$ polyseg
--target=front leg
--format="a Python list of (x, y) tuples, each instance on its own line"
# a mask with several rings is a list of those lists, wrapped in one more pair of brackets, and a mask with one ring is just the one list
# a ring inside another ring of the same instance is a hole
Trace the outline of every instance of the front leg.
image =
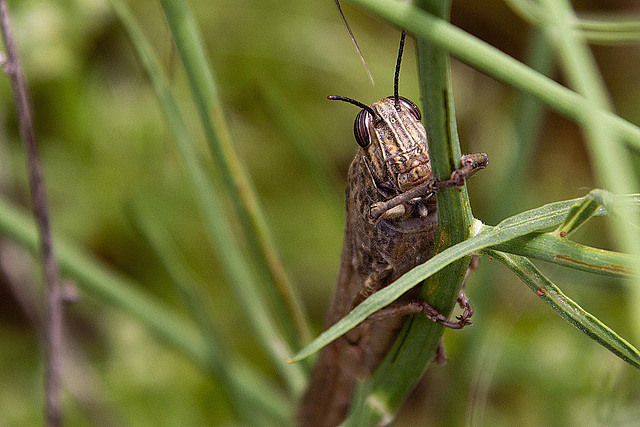
[(428, 198), (437, 191), (446, 188), (459, 187), (463, 185), (467, 179), (478, 171), (486, 167), (488, 162), (488, 156), (484, 153), (474, 153), (476, 154), (463, 155), (461, 159), (461, 166), (453, 171), (449, 179), (445, 180), (441, 180), (437, 178), (432, 178), (417, 186), (401, 194), (386, 201), (372, 204), (370, 208), (370, 219), (376, 221), (382, 218), (388, 219), (397, 217), (402, 215), (405, 211), (403, 204), (412, 200), (423, 197)]

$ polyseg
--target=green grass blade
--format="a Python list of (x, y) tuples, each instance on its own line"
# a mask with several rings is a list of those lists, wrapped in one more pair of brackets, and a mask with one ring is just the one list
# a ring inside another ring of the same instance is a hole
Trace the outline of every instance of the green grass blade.
[[(196, 330), (173, 313), (167, 306), (141, 290), (139, 284), (104, 266), (81, 250), (56, 236), (57, 257), (61, 271), (64, 275), (74, 280), (78, 287), (102, 302), (122, 311), (146, 327), (159, 339), (191, 359), (204, 370), (212, 375), (216, 375), (216, 362), (207, 344)], [(275, 386), (267, 384), (260, 375), (242, 361), (235, 359), (229, 368), (229, 375), (235, 378), (247, 399), (262, 412), (270, 414), (274, 418), (286, 420), (290, 413), (291, 403), (275, 391)], [(4, 199), (0, 198), (0, 233), (28, 249), (34, 255), (38, 255), (38, 239), (33, 222), (28, 215), (21, 212)]]
[(586, 222), (595, 214), (599, 207), (603, 205), (601, 194), (602, 194), (602, 190), (593, 190), (589, 195), (579, 202), (572, 206), (567, 216), (563, 222), (552, 234), (559, 237), (566, 237)]
[(247, 412), (248, 407), (256, 406), (252, 400), (248, 398), (244, 390), (247, 386), (252, 389), (259, 385), (259, 381), (251, 385), (251, 381), (255, 375), (250, 376), (247, 381), (240, 382), (234, 372), (231, 360), (237, 358), (238, 354), (230, 355), (230, 348), (218, 333), (216, 327), (213, 323), (210, 307), (205, 304), (205, 300), (198, 290), (197, 281), (195, 275), (181, 258), (177, 248), (171, 240), (168, 232), (154, 216), (153, 211), (140, 203), (135, 203), (131, 209), (134, 221), (161, 260), (172, 280), (174, 286), (181, 297), (203, 336), (210, 352), (211, 365), (223, 385), (224, 389), (229, 391), (229, 396), (235, 415), (241, 419), (245, 425), (264, 425), (270, 414), (264, 414), (260, 407), (256, 407), (255, 411)]
[[(446, 49), (460, 60), (482, 71), (519, 89), (529, 92), (551, 108), (581, 124), (591, 119), (591, 103), (582, 96), (535, 71), (504, 53), (445, 21), (408, 4), (387, 0), (344, 0), (344, 1), (372, 13), (409, 31), (419, 38)], [(596, 109), (596, 117), (614, 133), (636, 148), (640, 148), (640, 128), (610, 112)]]
[(603, 45), (637, 44), (640, 40), (640, 31), (612, 32), (589, 30), (583, 30), (582, 33), (586, 40), (587, 40), (591, 43)]
[(535, 25), (542, 21), (544, 18), (541, 8), (537, 2), (533, 2), (528, 0), (506, 0), (505, 3), (517, 14), (523, 19), (529, 23)]
[(593, 316), (587, 312), (566, 296), (526, 258), (487, 249), (486, 253), (505, 264), (509, 268), (531, 289), (546, 303), (550, 305), (558, 314), (582, 332), (634, 367), (640, 368), (640, 354), (638, 350)]
[(220, 197), (220, 192), (213, 187), (203, 170), (184, 122), (166, 80), (162, 74), (160, 65), (141, 31), (124, 5), (118, 0), (113, 0), (112, 3), (121, 21), (129, 33), (131, 41), (150, 80), (168, 125), (174, 136), (175, 141), (185, 164), (185, 168), (197, 197), (201, 213), (204, 218), (210, 240), (245, 310), (249, 323), (254, 329), (258, 339), (274, 364), (287, 383), (293, 394), (299, 394), (304, 387), (306, 376), (300, 367), (293, 369), (283, 361), (291, 348), (279, 331), (266, 306), (267, 301), (263, 298), (257, 287), (258, 279), (241, 248), (230, 225), (231, 221), (225, 216), (224, 204)]
[(550, 233), (532, 233), (511, 240), (504, 243), (492, 246), (492, 249), (513, 254), (541, 260), (591, 273), (615, 277), (628, 277), (638, 274), (639, 260), (628, 254), (591, 247), (570, 241)]
[(606, 44), (637, 43), (640, 39), (640, 19), (637, 15), (631, 16), (627, 13), (618, 15), (612, 14), (592, 14), (579, 14), (580, 18), (577, 24), (581, 31), (584, 38), (592, 43)]
[(355, 308), (345, 317), (325, 331), (313, 341), (290, 359), (289, 362), (296, 362), (313, 354), (332, 341), (350, 330), (376, 311), (394, 301), (411, 288), (423, 280), (432, 275), (451, 263), (464, 257), (483, 246), (483, 242), (487, 247), (493, 243), (488, 236), (482, 236), (486, 238), (480, 240), (472, 238), (456, 245), (436, 255), (427, 262), (413, 269), (388, 286), (375, 293)]
[[(293, 357), (289, 360), (295, 362), (311, 355), (327, 344), (356, 326), (371, 314), (394, 301), (418, 283), (455, 261), (484, 248), (501, 244), (536, 231), (555, 227), (562, 222), (573, 205), (582, 198), (552, 203), (527, 211), (506, 219), (494, 227), (484, 226), (478, 221), (473, 225), (479, 232), (468, 239), (437, 254), (427, 262), (411, 270), (387, 287), (375, 293), (353, 310), (345, 317), (323, 333)], [(605, 210), (600, 208), (598, 214), (604, 214)]]
[(587, 14), (580, 14), (580, 18), (578, 25), (580, 29), (585, 30), (607, 32), (633, 32), (640, 31), (640, 16), (626, 12), (621, 14), (597, 14), (593, 13)]
[[(640, 39), (640, 20), (636, 17), (630, 17), (628, 13), (621, 15), (598, 13), (584, 13), (578, 15), (576, 22), (575, 28), (580, 30), (582, 37), (591, 43), (604, 44), (610, 44), (637, 43)], [(546, 22), (548, 16), (538, 2), (534, 2), (527, 0), (506, 0), (507, 5), (516, 13), (526, 21), (532, 25), (536, 26)]]
[(252, 183), (233, 149), (229, 131), (224, 118), (223, 107), (217, 86), (217, 82), (207, 58), (197, 26), (187, 2), (176, 0), (161, 0), (166, 19), (174, 38), (175, 43), (185, 68), (193, 96), (217, 170), (220, 179), (233, 204), (237, 215), (241, 223), (257, 266), (265, 277), (269, 277), (271, 286), (261, 286), (262, 292), (267, 294), (272, 301), (273, 307), (289, 341), (293, 346), (297, 346), (310, 335), (308, 323), (300, 301), (282, 265), (266, 221)]

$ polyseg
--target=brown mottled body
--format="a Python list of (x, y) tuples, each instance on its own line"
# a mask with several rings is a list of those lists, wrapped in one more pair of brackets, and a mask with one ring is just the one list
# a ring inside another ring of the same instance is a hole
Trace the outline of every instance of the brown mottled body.
[[(425, 130), (420, 121), (420, 112), (414, 104), (402, 97), (396, 107), (393, 96), (370, 105), (376, 116), (363, 109), (356, 119), (356, 136), (361, 146), (349, 169), (349, 180), (346, 197), (346, 222), (341, 265), (336, 287), (325, 323), (326, 328), (335, 323), (369, 295), (386, 286), (414, 267), (428, 260), (432, 255), (435, 239), (437, 220), (435, 198), (428, 195), (413, 199), (390, 210), (377, 221), (371, 218), (371, 206), (378, 202), (389, 200), (432, 178)], [(375, 370), (387, 353), (404, 321), (404, 316), (365, 322), (328, 345), (321, 351), (308, 388), (299, 409), (299, 418), (303, 426), (336, 426), (344, 420), (348, 412), (356, 380), (367, 377)], [(405, 302), (416, 297), (415, 291), (402, 296)]]

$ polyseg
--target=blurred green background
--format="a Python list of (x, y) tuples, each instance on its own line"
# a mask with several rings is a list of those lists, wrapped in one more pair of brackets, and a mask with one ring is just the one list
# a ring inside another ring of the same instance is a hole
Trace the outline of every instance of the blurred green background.
[[(91, 252), (103, 263), (139, 281), (146, 291), (188, 315), (161, 262), (136, 227), (128, 208), (136, 200), (150, 205), (198, 276), (199, 291), (213, 308), (212, 319), (233, 348), (277, 383), (276, 373), (252, 334), (208, 244), (192, 191), (154, 96), (122, 28), (106, 2), (98, 0), (24, 1), (10, 3), (16, 37), (30, 87), (55, 232)], [(346, 173), (357, 147), (351, 131), (356, 108), (326, 101), (327, 94), (345, 95), (369, 103), (391, 94), (399, 30), (348, 6), (342, 5), (377, 82), (372, 87), (332, 1), (227, 0), (218, 2), (190, 1), (217, 77), (235, 147), (252, 178), (285, 266), (303, 300), (317, 336), (338, 269), (342, 240)], [(396, 425), (636, 425), (640, 416), (640, 374), (563, 321), (503, 267), (482, 258), (479, 271), (468, 280), (467, 290), (476, 311), (473, 327), (444, 334), (449, 361), (444, 367), (432, 367), (399, 415)], [(225, 389), (191, 362), (154, 338), (144, 326), (80, 291), (77, 302), (67, 305), (67, 333), (72, 337), (65, 368), (65, 425), (234, 425)], [(513, 117), (520, 101), (515, 91), (454, 60), (451, 68), (462, 151), (489, 153), (490, 166), (470, 181), (469, 192), (475, 217), (491, 225), (515, 213), (553, 201), (580, 197), (596, 186), (578, 126), (545, 109), (532, 155), (517, 167), (523, 176), (513, 177)], [(39, 265), (22, 249), (0, 235), (0, 425), (21, 426), (41, 424), (43, 411), (43, 361), (36, 325), (42, 309)], [(631, 324), (625, 282), (537, 263), (568, 295), (634, 344), (640, 343), (639, 327)], [(452, 22), (520, 60), (525, 60), (530, 28), (501, 1), (454, 2)], [(592, 47), (619, 116), (640, 123), (640, 46), (630, 45)], [(207, 155), (183, 70), (157, 1), (130, 1), (130, 7), (164, 63), (184, 114)], [(30, 208), (23, 149), (17, 135), (16, 116), (7, 79), (0, 79), (0, 192), (25, 209)], [(400, 94), (417, 102), (419, 96), (413, 41), (409, 40), (400, 80)], [(611, 249), (605, 220), (597, 218), (578, 232), (575, 241)], [(634, 1), (574, 2), (578, 10), (633, 10)], [(315, 171), (303, 160), (309, 156), (319, 160)]]

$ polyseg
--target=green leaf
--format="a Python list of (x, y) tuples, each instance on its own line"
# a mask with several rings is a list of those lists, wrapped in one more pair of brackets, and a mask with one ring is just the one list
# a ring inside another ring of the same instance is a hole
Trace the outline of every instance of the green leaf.
[[(521, 213), (506, 219), (494, 227), (483, 225), (477, 219), (474, 225), (477, 234), (467, 240), (449, 248), (435, 256), (425, 263), (411, 270), (390, 285), (374, 294), (354, 309), (345, 317), (323, 333), (288, 361), (293, 362), (301, 360), (316, 352), (327, 344), (356, 326), (374, 312), (388, 305), (421, 281), (439, 271), (447, 265), (478, 250), (505, 242), (536, 231), (556, 226), (562, 222), (573, 205), (585, 198), (581, 198), (560, 202), (551, 203), (535, 209)], [(606, 213), (604, 209), (599, 208), (596, 214), (600, 215)]]
[(593, 190), (584, 199), (572, 206), (567, 216), (564, 221), (552, 234), (559, 237), (566, 237), (591, 218), (596, 212), (599, 207), (603, 205), (603, 194), (602, 190)]
[(576, 243), (557, 236), (552, 233), (544, 233), (534, 232), (511, 240), (504, 243), (492, 246), (492, 249), (541, 260), (588, 272), (607, 276), (620, 277), (627, 277), (638, 273), (637, 267), (640, 263), (636, 257), (623, 253), (595, 248)]
[(531, 289), (545, 302), (551, 306), (558, 314), (582, 332), (634, 367), (640, 368), (640, 354), (637, 349), (596, 318), (587, 312), (565, 295), (547, 278), (527, 258), (508, 254), (492, 250), (485, 250), (487, 254), (502, 262), (509, 268)]

